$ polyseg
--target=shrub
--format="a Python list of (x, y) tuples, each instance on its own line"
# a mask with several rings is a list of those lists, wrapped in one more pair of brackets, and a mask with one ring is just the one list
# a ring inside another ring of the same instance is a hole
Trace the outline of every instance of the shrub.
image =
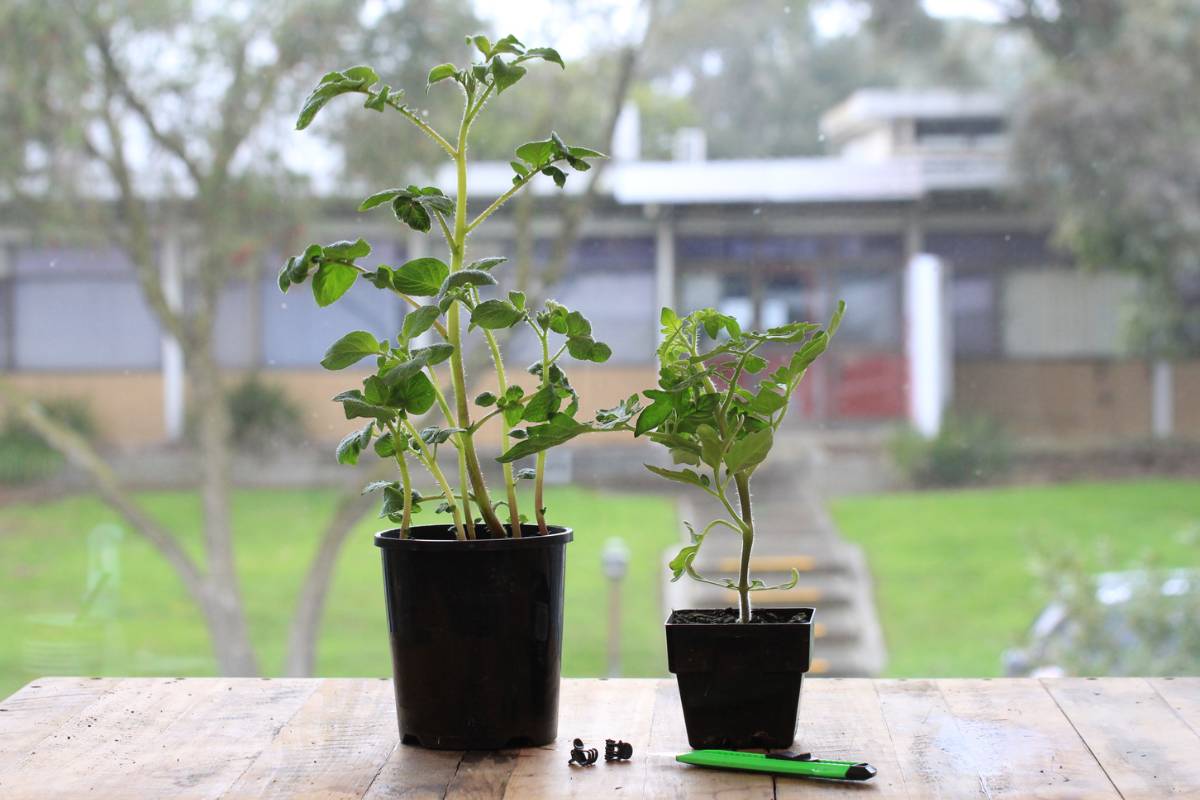
[[(57, 475), (62, 469), (65, 462), (61, 454), (49, 447), (43, 438), (30, 426), (14, 416), (10, 416), (0, 432), (0, 484), (17, 485), (47, 480)], [(47, 415), (90, 440), (95, 438), (96, 425), (86, 402), (75, 398), (56, 398), (42, 403)]]
[(250, 452), (255, 452), (270, 448), (285, 437), (300, 424), (302, 413), (296, 404), (282, 388), (264, 382), (256, 375), (251, 375), (228, 391), (226, 401), (231, 420), (231, 439), (236, 448)]
[(965, 417), (951, 414), (946, 417), (940, 431), (935, 437), (928, 439), (911, 429), (900, 431), (891, 442), (891, 456), (909, 482), (920, 487), (940, 487), (957, 486), (988, 481), (1004, 474), (1009, 466), (1010, 454), (1005, 431), (993, 420), (980, 416)]

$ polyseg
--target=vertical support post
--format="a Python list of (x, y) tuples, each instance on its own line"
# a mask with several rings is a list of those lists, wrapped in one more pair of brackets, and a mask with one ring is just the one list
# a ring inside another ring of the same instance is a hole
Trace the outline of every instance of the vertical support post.
[[(164, 416), (165, 432), (169, 441), (178, 441), (183, 437), (185, 420), (185, 367), (182, 346), (174, 336), (164, 331), (161, 342)], [(175, 312), (182, 310), (183, 292), (182, 244), (178, 230), (169, 230), (162, 241), (160, 270), (163, 293), (168, 307)]]
[(631, 554), (629, 548), (621, 538), (613, 537), (606, 542), (601, 555), (602, 566), (609, 585), (608, 600), (608, 615), (607, 648), (608, 676), (614, 678), (621, 676), (621, 654), (620, 645), (621, 623), (621, 587), (628, 570), (628, 566)]
[(1151, 425), (1153, 437), (1160, 440), (1170, 438), (1174, 431), (1174, 395), (1173, 364), (1169, 360), (1159, 358), (1152, 365)]
[(940, 429), (944, 412), (951, 398), (953, 379), (952, 343), (948, 312), (946, 270), (941, 260), (929, 254), (917, 254), (908, 262), (905, 275), (905, 297), (906, 349), (909, 378), (908, 384), (910, 420), (919, 433), (927, 437), (934, 437)]
[(666, 306), (674, 307), (676, 286), (675, 281), (676, 274), (674, 225), (669, 209), (661, 209), (656, 230), (655, 261), (655, 283), (656, 301), (659, 308)]

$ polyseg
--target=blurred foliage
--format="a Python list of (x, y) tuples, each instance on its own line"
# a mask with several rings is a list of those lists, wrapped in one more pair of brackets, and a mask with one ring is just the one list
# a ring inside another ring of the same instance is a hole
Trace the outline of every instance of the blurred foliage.
[(1061, 14), (1034, 22), (1035, 38), (1055, 60), (1030, 86), (1014, 126), (1017, 163), (1033, 201), (1055, 216), (1058, 241), (1085, 267), (1119, 269), (1139, 276), (1144, 290), (1130, 318), (1130, 343), (1142, 353), (1170, 357), (1200, 355), (1200, 162), (1200, 107), (1195, 94), (1200, 81), (1200, 6), (1192, 0), (1149, 0), (1137, 4), (1100, 0), (1093, 3), (1065, 3)]
[(1058, 668), (1069, 676), (1153, 676), (1192, 675), (1200, 671), (1200, 570), (1166, 570), (1144, 563), (1134, 570), (1099, 575), (1088, 568), (1074, 551), (1051, 555), (1042, 554), (1034, 567), (1062, 617), (1053, 630), (1030, 640), (1024, 654), (1030, 668)]
[[(40, 435), (22, 421), (14, 417), (9, 417), (0, 433), (0, 485), (33, 483), (51, 478), (60, 472), (65, 463), (63, 456), (51, 448)], [(64, 425), (89, 440), (96, 439), (96, 427), (94, 419), (86, 402), (76, 398), (57, 398), (41, 403), (50, 418)]]
[(897, 433), (890, 443), (890, 451), (895, 462), (909, 482), (918, 487), (949, 487), (985, 482), (1003, 475), (1008, 468), (1011, 456), (1004, 430), (994, 421), (982, 416), (966, 416), (951, 414), (946, 416), (938, 435), (927, 439), (915, 430), (905, 429)]
[(258, 375), (251, 375), (230, 389), (226, 395), (231, 424), (231, 441), (236, 448), (248, 452), (265, 452), (275, 447), (302, 424), (302, 411), (283, 388), (263, 381)]

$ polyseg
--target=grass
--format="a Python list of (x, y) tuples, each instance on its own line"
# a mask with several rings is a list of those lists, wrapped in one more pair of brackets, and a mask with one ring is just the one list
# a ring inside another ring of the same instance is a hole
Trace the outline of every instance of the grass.
[[(127, 532), (120, 546), (119, 606), (110, 624), (76, 624), (88, 570), (88, 534), (100, 524), (119, 524), (115, 515), (92, 496), (80, 496), (40, 505), (15, 505), (0, 509), (0, 698), (42, 672), (129, 675), (212, 675), (215, 669), (203, 623), (169, 567), (148, 544)], [(617, 495), (565, 487), (546, 489), (552, 519), (564, 520), (577, 531), (568, 553), (564, 674), (574, 677), (605, 674), (605, 582), (599, 555), (608, 537), (621, 536), (631, 550), (630, 570), (622, 589), (623, 608), (622, 645), (624, 674), (634, 676), (666, 674), (660, 600), (661, 552), (679, 537), (673, 502), (649, 495)], [(278, 674), (283, 659), (287, 627), (298, 587), (335, 501), (333, 492), (320, 490), (237, 491), (233, 510), (238, 569), (253, 638), (266, 674)], [(317, 674), (329, 676), (376, 676), (390, 673), (378, 554), (369, 537), (382, 525), (370, 517), (360, 523), (341, 554), (328, 604), (318, 651)], [(154, 491), (139, 496), (150, 513), (181, 536), (191, 553), (200, 550), (200, 504), (195, 493)]]
[(1200, 481), (1147, 480), (1143, 481), (911, 493), (848, 498), (835, 502), (832, 511), (844, 535), (863, 546), (876, 580), (876, 598), (889, 652), (888, 673), (894, 676), (995, 676), (1002, 673), (1001, 651), (1018, 643), (1048, 598), (1047, 590), (1033, 575), (1035, 556), (1073, 552), (1094, 571), (1128, 568), (1145, 563), (1184, 567), (1200, 567)]

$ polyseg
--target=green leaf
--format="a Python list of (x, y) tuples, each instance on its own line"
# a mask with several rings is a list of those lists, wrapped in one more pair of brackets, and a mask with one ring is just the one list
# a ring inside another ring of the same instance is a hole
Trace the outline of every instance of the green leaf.
[(570, 311), (566, 317), (566, 332), (568, 336), (575, 337), (589, 336), (592, 331), (592, 327), (589, 321), (578, 311)]
[[(590, 430), (589, 426), (578, 422), (566, 414), (555, 414), (546, 424), (535, 426), (528, 430), (526, 437), (496, 459), (501, 463), (508, 463), (564, 443), (577, 436)], [(513, 435), (516, 439), (519, 431), (513, 431)]]
[(651, 405), (646, 407), (639, 416), (635, 424), (635, 437), (640, 436), (655, 428), (667, 419), (671, 414), (673, 406), (669, 399), (655, 398)]
[(549, 385), (541, 388), (531, 396), (525, 404), (522, 419), (526, 421), (535, 422), (546, 421), (558, 408), (561, 401), (554, 387)]
[(608, 159), (607, 155), (599, 151), (585, 147), (577, 146), (570, 146), (568, 149), (568, 154), (576, 158), (591, 158)]
[(361, 65), (349, 68), (343, 71), (347, 79), (358, 82), (365, 87), (370, 87), (379, 80), (377, 73), (370, 66)]
[(486, 60), (492, 56), (492, 46), (489, 39), (486, 35), (475, 35), (468, 38), (468, 42), (474, 44)]
[(480, 303), (476, 306), (471, 315), (471, 322), (478, 327), (491, 330), (511, 327), (523, 319), (523, 313), (506, 300), (492, 299)]
[(435, 426), (430, 426), (421, 430), (419, 434), (423, 442), (430, 445), (439, 445), (444, 443), (450, 439), (450, 437), (457, 433), (464, 432), (463, 428), (454, 427), (448, 428), (442, 428)]
[(361, 490), (361, 495), (369, 494), (379, 490), (391, 487), (399, 490), (400, 486), (397, 481), (376, 480), (369, 483)]
[(497, 280), (489, 272), (482, 270), (464, 269), (447, 275), (436, 292), (439, 296), (443, 296), (453, 289), (466, 286), (478, 286), (497, 285)]
[(396, 447), (391, 432), (386, 432), (375, 442), (374, 446), (375, 454), (384, 459), (396, 455)]
[(422, 360), (427, 365), (435, 365), (446, 360), (453, 354), (454, 346), (448, 343), (442, 342), (438, 342), (431, 345), (412, 351), (413, 358)]
[(320, 362), (323, 367), (329, 370), (339, 370), (348, 367), (366, 357), (380, 354), (382, 350), (381, 345), (370, 332), (362, 331), (353, 331), (340, 338), (330, 346)]
[(770, 415), (787, 405), (787, 399), (782, 393), (775, 389), (768, 382), (762, 382), (759, 391), (753, 398), (748, 407), (752, 412), (762, 415)]
[(496, 266), (508, 260), (506, 257), (488, 257), (471, 262), (463, 268), (469, 270), (490, 270)]
[(336, 459), (338, 463), (352, 465), (356, 464), (363, 448), (369, 444), (373, 431), (374, 422), (368, 422), (365, 427), (349, 434), (341, 440), (336, 449)]
[(773, 444), (773, 433), (769, 426), (756, 431), (752, 432), (737, 440), (729, 449), (725, 457), (725, 463), (729, 470), (735, 473), (752, 471), (765, 459)]
[(429, 213), (422, 204), (411, 197), (402, 194), (395, 197), (392, 202), (393, 212), (397, 219), (411, 228), (420, 232), (428, 232), (432, 226), (432, 219)]
[(611, 348), (606, 344), (594, 341), (590, 336), (570, 336), (567, 341), (567, 348), (569, 353), (578, 360), (589, 361), (596, 363), (605, 363), (611, 356)]
[(336, 262), (329, 262), (321, 264), (312, 280), (312, 288), (314, 296), (318, 305), (324, 307), (330, 305), (346, 293), (355, 281), (358, 275), (358, 270), (347, 264)]
[(557, 151), (555, 143), (550, 139), (527, 142), (521, 145), (515, 151), (518, 158), (535, 168), (539, 168), (552, 159)]
[(707, 489), (708, 483), (701, 475), (690, 469), (672, 470), (648, 464), (643, 464), (647, 469), (655, 474), (673, 481), (692, 485)]
[(324, 258), (337, 261), (350, 261), (367, 256), (371, 251), (370, 245), (364, 240), (360, 238), (354, 242), (346, 241), (340, 241), (324, 246), (323, 251)]
[(435, 389), (427, 376), (424, 372), (418, 372), (407, 380), (398, 384), (393, 388), (392, 399), (394, 403), (410, 414), (421, 415), (428, 411), (433, 405), (436, 399)]
[(435, 305), (425, 305), (406, 313), (403, 320), (401, 335), (405, 341), (411, 340), (431, 328), (440, 315), (440, 309)]
[(491, 63), (491, 68), (494, 78), (497, 94), (501, 93), (519, 81), (526, 73), (526, 69), (521, 66), (508, 63), (496, 56)]
[(295, 257), (292, 257), (285, 263), (278, 276), (278, 285), (282, 293), (287, 292), (291, 285), (291, 281), (289, 275), (295, 261)]
[(405, 263), (394, 271), (392, 285), (398, 292), (417, 297), (436, 296), (450, 273), (449, 267), (439, 259), (432, 257), (423, 257)]
[(451, 63), (445, 63), (434, 67), (430, 70), (427, 80), (427, 85), (430, 86), (443, 80), (454, 77), (457, 73), (457, 67)]
[(565, 184), (567, 177), (566, 173), (554, 166), (547, 166), (542, 169), (541, 173), (551, 177), (559, 188), (562, 188)]
[(673, 574), (672, 583), (678, 580), (686, 573), (690, 570), (692, 564), (697, 556), (699, 548), (698, 544), (684, 546), (675, 557), (670, 561), (668, 565)]
[(374, 193), (363, 200), (358, 208), (359, 212), (366, 211), (394, 200), (397, 196), (407, 193), (404, 189), (393, 188)]
[(475, 404), (481, 407), (490, 407), (496, 404), (497, 398), (493, 393), (485, 391), (476, 396), (474, 400)]
[(510, 291), (508, 295), (510, 302), (519, 310), (524, 311), (526, 307), (526, 297), (523, 292), (515, 291)]
[(524, 46), (514, 35), (510, 34), (502, 38), (492, 45), (491, 50), (491, 54), (502, 53), (520, 54), (524, 52)]
[(373, 403), (367, 401), (359, 390), (351, 390), (335, 396), (333, 400), (342, 404), (346, 419), (363, 418), (371, 418), (383, 421), (389, 421), (395, 418), (396, 413), (393, 409)]
[(325, 75), (304, 102), (295, 126), (298, 131), (308, 127), (317, 114), (333, 97), (349, 92), (365, 92), (378, 80), (378, 76), (370, 67), (358, 66), (347, 69), (343, 72), (332, 72)]
[(565, 64), (557, 51), (552, 48), (545, 47), (539, 48), (531, 48), (524, 53), (525, 57), (539, 58), (545, 61), (558, 64), (561, 68), (565, 69)]
[(715, 468), (719, 465), (723, 450), (723, 443), (716, 429), (710, 425), (698, 425), (696, 431), (696, 436), (700, 443), (700, 460), (709, 466)]

